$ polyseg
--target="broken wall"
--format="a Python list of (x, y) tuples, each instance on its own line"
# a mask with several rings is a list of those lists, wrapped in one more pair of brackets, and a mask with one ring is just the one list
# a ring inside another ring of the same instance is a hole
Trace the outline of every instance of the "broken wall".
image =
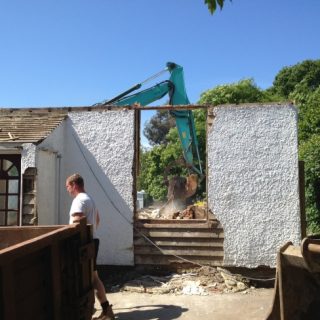
[(21, 173), (24, 174), (25, 170), (30, 167), (35, 167), (35, 159), (36, 147), (34, 144), (30, 143), (24, 143), (26, 144), (22, 144), (21, 159)]
[(213, 108), (210, 112), (214, 115), (213, 124), (208, 130), (208, 200), (210, 208), (222, 224), (225, 232), (224, 251), (224, 264), (230, 266), (256, 267), (262, 265), (275, 267), (276, 261), (276, 254), (279, 247), (289, 241), (299, 245), (301, 232), (300, 227), (300, 216), (298, 182), (297, 112), (292, 105), (240, 105), (238, 106), (221, 106)]
[[(238, 106), (220, 106), (212, 109), (215, 117), (207, 137), (208, 151), (208, 205), (224, 227), (224, 265), (255, 267), (260, 265), (275, 266), (277, 249), (287, 241), (298, 244), (300, 240), (300, 222), (298, 182), (297, 113), (295, 108), (289, 105), (242, 105)], [(65, 190), (65, 178), (78, 171), (84, 177), (86, 190), (93, 198), (100, 212), (102, 222), (97, 234), (101, 241), (98, 264), (123, 265), (134, 265), (133, 240), (133, 206), (135, 198), (133, 191), (133, 181), (135, 123), (133, 110), (109, 110), (91, 111), (79, 108), (68, 112), (68, 119), (63, 121), (49, 136), (34, 149), (34, 145), (23, 145), (22, 167), (37, 167), (38, 202), (39, 224), (67, 224), (69, 219), (69, 211), (72, 200)], [(46, 164), (50, 164), (50, 173)]]

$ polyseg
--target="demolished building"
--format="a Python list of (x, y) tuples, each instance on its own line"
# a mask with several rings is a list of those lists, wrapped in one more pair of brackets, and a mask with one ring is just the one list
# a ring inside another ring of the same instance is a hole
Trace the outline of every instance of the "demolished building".
[[(84, 177), (86, 190), (94, 199), (100, 211), (102, 219), (98, 233), (101, 243), (98, 263), (109, 265), (165, 264), (179, 261), (179, 257), (200, 264), (254, 267), (262, 265), (275, 266), (277, 249), (285, 242), (299, 243), (304, 231), (304, 218), (300, 198), (302, 192), (300, 187), (297, 139), (297, 110), (290, 104), (251, 104), (247, 105), (209, 107), (207, 123), (207, 185), (208, 209), (214, 213), (215, 219), (209, 217), (178, 221), (136, 220), (136, 170), (139, 140), (139, 108), (130, 107), (124, 108), (90, 107), (31, 109), (0, 109), (0, 154), (1, 164), (0, 173), (2, 205), (0, 209), (0, 225), (24, 225), (33, 224), (46, 225), (67, 224), (71, 200), (64, 187), (66, 176), (78, 171)], [(156, 246), (151, 245), (145, 237), (151, 239)]]

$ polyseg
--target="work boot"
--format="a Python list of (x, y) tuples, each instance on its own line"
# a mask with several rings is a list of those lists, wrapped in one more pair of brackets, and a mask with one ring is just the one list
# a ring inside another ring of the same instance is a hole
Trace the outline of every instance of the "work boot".
[(92, 320), (115, 320), (115, 317), (112, 309), (112, 305), (109, 305), (106, 310), (102, 310), (101, 314), (97, 317), (92, 318)]

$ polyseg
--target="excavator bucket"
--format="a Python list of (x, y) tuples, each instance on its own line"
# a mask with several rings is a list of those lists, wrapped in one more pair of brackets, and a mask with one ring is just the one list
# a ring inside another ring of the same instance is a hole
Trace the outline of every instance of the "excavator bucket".
[(273, 304), (271, 311), (266, 320), (316, 320), (320, 319), (320, 236), (315, 237), (307, 237), (302, 242), (301, 247), (292, 246), (292, 243), (288, 243), (279, 250), (277, 258), (277, 268)]
[(198, 184), (198, 176), (195, 174), (191, 174), (186, 177), (176, 176), (170, 179), (168, 185), (168, 192), (167, 196), (168, 200), (164, 206), (160, 208), (159, 212), (160, 216), (168, 219), (172, 218), (175, 213), (186, 208), (186, 199), (190, 197), (196, 193)]

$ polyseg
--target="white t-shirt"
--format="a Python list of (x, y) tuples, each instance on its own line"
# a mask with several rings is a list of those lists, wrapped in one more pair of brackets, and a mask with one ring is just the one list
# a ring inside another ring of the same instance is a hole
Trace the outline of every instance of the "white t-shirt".
[(95, 238), (96, 224), (96, 220), (98, 212), (98, 211), (93, 200), (85, 193), (79, 193), (73, 200), (70, 210), (69, 215), (69, 223), (72, 224), (73, 222), (73, 218), (72, 214), (77, 213), (82, 213), (86, 216), (88, 224), (92, 224), (93, 226), (93, 238)]

